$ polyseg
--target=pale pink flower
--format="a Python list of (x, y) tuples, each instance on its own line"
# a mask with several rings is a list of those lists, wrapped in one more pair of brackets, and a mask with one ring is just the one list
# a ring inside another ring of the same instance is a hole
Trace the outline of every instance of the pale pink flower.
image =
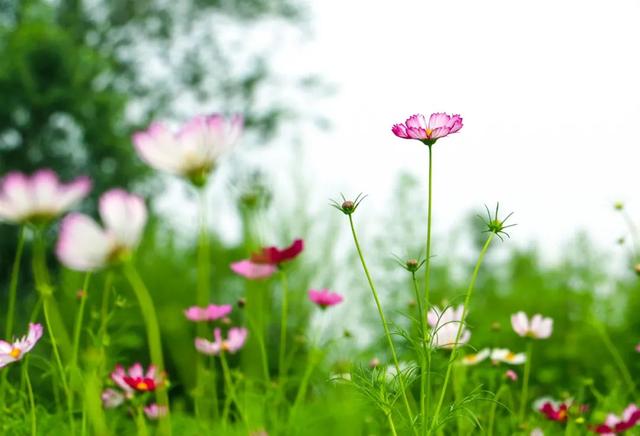
[(214, 343), (204, 338), (195, 338), (195, 346), (198, 351), (204, 354), (211, 355), (218, 355), (221, 351), (225, 352), (234, 353), (243, 347), (247, 337), (248, 333), (247, 329), (234, 327), (228, 331), (227, 339), (223, 341), (220, 328), (214, 329)]
[(640, 343), (638, 343), (635, 347), (635, 351), (640, 353)]
[(156, 420), (165, 416), (166, 416), (168, 410), (166, 406), (162, 406), (154, 403), (144, 407), (144, 412), (148, 419), (152, 420)]
[(133, 139), (136, 151), (143, 161), (156, 169), (187, 178), (193, 183), (200, 186), (206, 183), (207, 176), (213, 170), (221, 156), (234, 146), (242, 133), (243, 119), (240, 115), (234, 115), (228, 119), (219, 114), (204, 116), (198, 116), (185, 123), (176, 135), (163, 124), (154, 122), (146, 131), (135, 133)]
[(46, 169), (42, 169), (29, 176), (19, 172), (12, 172), (6, 175), (0, 182), (0, 221), (23, 224), (27, 222), (36, 223), (47, 223), (66, 211), (87, 195), (91, 187), (91, 181), (85, 177), (81, 177), (69, 183), (62, 183), (54, 171)]
[(504, 375), (507, 379), (509, 379), (514, 382), (518, 380), (518, 376), (516, 372), (510, 369), (506, 371)]
[(237, 274), (246, 278), (253, 280), (258, 279), (267, 278), (274, 274), (277, 270), (277, 266), (270, 264), (261, 264), (255, 263), (248, 259), (240, 261), (230, 264), (231, 269)]
[(126, 370), (120, 365), (116, 365), (115, 369), (111, 374), (111, 380), (130, 396), (136, 392), (153, 392), (158, 388), (163, 386), (166, 382), (164, 374), (159, 374), (154, 365), (150, 365), (146, 372), (140, 363), (136, 363)]
[(21, 360), (25, 353), (29, 352), (36, 344), (42, 336), (43, 329), (41, 324), (34, 323), (30, 323), (27, 335), (15, 340), (11, 343), (1, 340), (0, 341), (0, 368), (1, 368), (11, 363)]
[(103, 407), (108, 409), (115, 408), (119, 406), (124, 402), (126, 397), (122, 392), (109, 388), (103, 391), (101, 395), (102, 403), (103, 403)]
[[(431, 333), (432, 335), (431, 340), (433, 346), (445, 348), (453, 348), (455, 344), (464, 309), (462, 305), (455, 308), (449, 306), (443, 311), (434, 306), (428, 311), (428, 323), (432, 329)], [(463, 325), (457, 346), (467, 343), (470, 339), (471, 333)]]
[(515, 353), (507, 349), (499, 348), (497, 349), (493, 349), (491, 353), (491, 360), (495, 363), (501, 362), (506, 363), (513, 365), (518, 365), (523, 364), (526, 360), (526, 353)]
[(205, 307), (192, 306), (185, 310), (185, 316), (190, 320), (195, 322), (204, 321), (213, 321), (218, 319), (223, 318), (232, 312), (232, 305), (222, 305), (218, 306), (213, 304)]
[(462, 128), (463, 124), (460, 115), (449, 115), (445, 113), (433, 113), (427, 122), (424, 115), (420, 114), (413, 115), (406, 120), (404, 124), (395, 124), (392, 128), (392, 132), (397, 136), (404, 139), (417, 139), (428, 145), (434, 144), (438, 139), (457, 132)]
[(462, 357), (462, 364), (468, 366), (477, 364), (483, 361), (488, 358), (491, 352), (489, 348), (485, 348), (477, 352), (478, 353), (468, 354)]
[(539, 314), (534, 315), (530, 320), (524, 312), (520, 311), (510, 317), (513, 329), (519, 336), (540, 339), (546, 339), (552, 334), (553, 326), (553, 321), (551, 318), (545, 317)]
[(72, 269), (83, 271), (89, 271), (99, 269), (113, 263), (117, 263), (128, 258), (139, 243), (147, 220), (147, 210), (142, 198), (138, 196), (119, 189), (114, 189), (105, 193), (100, 197), (99, 212), (105, 227), (101, 228), (93, 219), (86, 215), (77, 213), (70, 214), (63, 220), (56, 249), (57, 256), (64, 265)]
[(325, 309), (330, 306), (336, 305), (342, 302), (343, 298), (340, 294), (328, 291), (328, 289), (316, 290), (312, 289), (308, 291), (309, 298), (313, 303), (317, 304), (320, 308)]
[(530, 436), (544, 436), (544, 433), (541, 428), (537, 427), (530, 432)]

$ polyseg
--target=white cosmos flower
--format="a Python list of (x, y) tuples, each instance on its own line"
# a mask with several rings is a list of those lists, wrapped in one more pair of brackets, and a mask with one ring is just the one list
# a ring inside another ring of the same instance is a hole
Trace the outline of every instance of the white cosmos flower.
[(15, 340), (11, 343), (1, 340), (0, 341), (0, 368), (19, 360), (34, 347), (41, 337), (43, 332), (42, 324), (33, 323), (29, 323), (29, 330), (27, 335)]
[(186, 178), (196, 185), (200, 186), (206, 183), (208, 174), (214, 169), (219, 158), (235, 145), (242, 131), (243, 119), (240, 115), (233, 115), (229, 119), (219, 114), (204, 116), (198, 116), (185, 123), (177, 134), (172, 133), (163, 123), (153, 123), (147, 130), (134, 134), (133, 141), (137, 152), (141, 159), (154, 168), (163, 171)]
[[(449, 348), (453, 348), (458, 332), (464, 309), (462, 305), (455, 308), (449, 306), (443, 311), (436, 307), (432, 307), (428, 313), (428, 322), (432, 330), (432, 345), (436, 347)], [(467, 343), (472, 333), (463, 326), (459, 337), (458, 346)]]
[(114, 189), (103, 194), (100, 199), (99, 206), (99, 212), (104, 225), (104, 230), (91, 218), (83, 214), (75, 213), (70, 214), (63, 220), (56, 249), (57, 256), (64, 265), (74, 270), (87, 271), (95, 270), (120, 261), (129, 256), (139, 243), (147, 218), (147, 210), (142, 198), (120, 189)]
[(495, 362), (501, 362), (510, 364), (514, 365), (518, 365), (523, 364), (526, 360), (526, 353), (515, 353), (507, 349), (501, 348), (493, 349), (491, 353), (491, 360)]
[(6, 175), (0, 182), (0, 221), (22, 224), (27, 222), (34, 223), (46, 223), (54, 219), (87, 195), (91, 187), (91, 181), (85, 177), (80, 177), (70, 183), (61, 183), (56, 173), (47, 169), (42, 169), (29, 176), (19, 172), (12, 172)]
[(546, 339), (552, 334), (553, 326), (553, 319), (546, 317), (544, 317), (540, 314), (535, 314), (530, 320), (524, 312), (520, 311), (511, 316), (511, 323), (514, 331), (520, 336), (525, 337), (529, 337), (537, 339)]
[(491, 349), (485, 348), (476, 353), (470, 354), (465, 355), (462, 359), (462, 364), (468, 366), (477, 364), (488, 358), (491, 353)]

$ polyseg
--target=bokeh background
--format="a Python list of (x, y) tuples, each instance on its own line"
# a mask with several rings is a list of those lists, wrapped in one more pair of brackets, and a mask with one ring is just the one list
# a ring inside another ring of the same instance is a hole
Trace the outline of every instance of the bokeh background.
[[(587, 357), (606, 351), (590, 321), (594, 315), (607, 324), (618, 348), (637, 371), (634, 346), (640, 338), (637, 314), (640, 304), (629, 231), (613, 202), (623, 201), (630, 217), (640, 223), (637, 121), (640, 115), (640, 63), (637, 56), (639, 2), (620, 0), (613, 5), (598, 1), (396, 1), (392, 2), (267, 0), (50, 0), (0, 0), (0, 172), (51, 167), (67, 179), (85, 173), (94, 179), (92, 199), (81, 207), (94, 214), (95, 199), (108, 188), (118, 186), (144, 194), (155, 212), (137, 260), (160, 309), (171, 372), (178, 375), (177, 392), (190, 386), (193, 332), (180, 311), (192, 302), (195, 283), (196, 204), (193, 191), (177, 180), (152, 173), (134, 154), (130, 134), (157, 119), (177, 125), (194, 114), (205, 112), (243, 112), (247, 131), (237, 149), (224, 161), (208, 191), (214, 248), (213, 285), (216, 302), (232, 302), (252, 289), (229, 271), (228, 265), (262, 244), (284, 245), (300, 235), (308, 244), (291, 282), (295, 295), (290, 336), (303, 337), (319, 325), (305, 299), (307, 288), (329, 287), (345, 294), (347, 303), (332, 312), (323, 328), (340, 338), (331, 361), (338, 371), (342, 361), (368, 359), (383, 354), (376, 341), (375, 312), (349, 240), (344, 217), (328, 206), (330, 198), (364, 192), (369, 195), (357, 214), (366, 253), (374, 267), (383, 298), (400, 324), (409, 322), (398, 314), (411, 306), (411, 286), (392, 256), (419, 257), (424, 247), (427, 151), (420, 143), (394, 138), (389, 128), (414, 113), (451, 112), (464, 116), (464, 129), (434, 146), (435, 288), (438, 301), (457, 302), (482, 239), (476, 216), (499, 201), (505, 211), (515, 211), (512, 238), (495, 245), (482, 274), (470, 318), (474, 347), (511, 343), (507, 317), (520, 308), (556, 318), (556, 334), (540, 359), (551, 363), (535, 374), (537, 386), (557, 391), (594, 376), (600, 389), (613, 384), (617, 376), (612, 362)], [(124, 355), (142, 354), (142, 335), (126, 334), (141, 328), (127, 286), (121, 284), (113, 347)], [(15, 248), (16, 229), (2, 224), (0, 228), (0, 281), (5, 292)], [(72, 315), (81, 276), (58, 269), (65, 284), (60, 295)], [(25, 284), (24, 307), (35, 296)]]

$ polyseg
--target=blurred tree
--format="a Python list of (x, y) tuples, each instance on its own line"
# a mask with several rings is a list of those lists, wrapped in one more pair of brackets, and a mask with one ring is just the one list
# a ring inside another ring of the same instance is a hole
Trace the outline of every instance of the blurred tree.
[[(90, 174), (94, 181), (93, 200), (106, 189), (115, 185), (128, 187), (145, 179), (150, 172), (133, 154), (130, 138), (132, 132), (156, 117), (185, 119), (195, 109), (239, 111), (245, 114), (247, 127), (263, 139), (273, 137), (282, 118), (287, 113), (286, 104), (259, 97), (272, 75), (266, 60), (271, 52), (253, 48), (254, 41), (242, 35), (259, 25), (277, 27), (284, 22), (296, 23), (303, 15), (295, 0), (187, 0), (183, 1), (147, 0), (0, 0), (0, 176), (12, 169), (30, 172), (41, 167), (53, 167), (65, 180), (81, 174)], [(0, 230), (0, 271), (6, 271), (12, 255), (13, 233), (4, 226)]]

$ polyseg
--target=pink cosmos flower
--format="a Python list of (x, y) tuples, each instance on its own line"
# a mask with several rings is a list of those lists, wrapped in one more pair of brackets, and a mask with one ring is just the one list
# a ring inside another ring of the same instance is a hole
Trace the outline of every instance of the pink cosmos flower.
[(101, 395), (102, 402), (104, 408), (110, 409), (112, 408), (116, 408), (122, 404), (125, 400), (125, 395), (119, 391), (109, 388), (103, 391)]
[(105, 193), (100, 197), (99, 210), (105, 229), (101, 228), (92, 218), (83, 214), (75, 213), (70, 214), (63, 220), (56, 249), (56, 253), (60, 261), (69, 268), (82, 271), (92, 271), (123, 260), (129, 257), (140, 241), (147, 218), (147, 210), (142, 198), (138, 196), (119, 189), (114, 189)]
[(523, 364), (526, 360), (526, 353), (515, 353), (507, 349), (493, 349), (491, 353), (491, 360), (496, 364), (500, 362), (507, 363), (513, 365), (518, 365)]
[(237, 262), (231, 264), (231, 269), (237, 274), (249, 279), (258, 279), (270, 277), (276, 271), (278, 266), (284, 262), (292, 260), (300, 254), (304, 248), (304, 243), (302, 239), (297, 239), (288, 247), (281, 249), (274, 246), (266, 247), (257, 253), (252, 254), (250, 258)]
[(186, 178), (196, 185), (201, 187), (205, 183), (209, 174), (214, 168), (219, 158), (233, 146), (241, 135), (243, 124), (243, 118), (239, 115), (234, 115), (228, 119), (219, 114), (203, 116), (198, 116), (185, 123), (177, 134), (172, 133), (164, 124), (154, 123), (145, 131), (134, 133), (133, 140), (136, 151), (143, 161), (157, 169)]
[(325, 309), (330, 306), (336, 305), (343, 301), (343, 298), (340, 294), (331, 292), (327, 289), (317, 290), (308, 290), (309, 299), (314, 303), (317, 304), (320, 308)]
[(144, 412), (148, 419), (152, 420), (156, 420), (163, 417), (167, 415), (167, 406), (162, 406), (154, 403), (144, 407)]
[(504, 375), (506, 378), (514, 382), (518, 380), (518, 376), (516, 372), (512, 370), (507, 370)]
[(635, 346), (635, 351), (640, 353), (640, 343)]
[(274, 274), (277, 270), (277, 266), (269, 264), (258, 264), (254, 263), (247, 259), (248, 260), (244, 260), (232, 263), (230, 266), (233, 272), (248, 279), (254, 280), (258, 279), (267, 278)]
[(640, 420), (640, 410), (635, 404), (631, 404), (623, 411), (622, 416), (617, 416), (613, 414), (608, 414), (604, 423), (597, 426), (594, 430), (596, 433), (608, 435), (613, 435), (624, 432), (636, 426)]
[(569, 408), (571, 405), (571, 399), (560, 403), (548, 397), (544, 397), (537, 400), (534, 404), (534, 408), (545, 416), (548, 420), (559, 422), (566, 422), (569, 414)]
[(510, 317), (513, 329), (519, 336), (540, 339), (546, 339), (552, 334), (553, 326), (553, 320), (550, 318), (546, 318), (539, 314), (534, 315), (530, 321), (524, 312), (520, 311)]
[(136, 363), (126, 370), (120, 365), (117, 365), (115, 369), (111, 374), (111, 379), (127, 394), (131, 396), (136, 392), (150, 392), (154, 391), (159, 387), (165, 386), (166, 380), (163, 374), (158, 374), (154, 365), (150, 365), (145, 373), (141, 363)]
[(1, 368), (11, 363), (21, 360), (25, 353), (29, 352), (36, 344), (42, 336), (43, 329), (41, 324), (34, 323), (30, 323), (27, 335), (15, 340), (11, 343), (1, 340), (0, 341), (0, 368)]
[(85, 177), (80, 177), (70, 183), (61, 183), (56, 173), (48, 169), (42, 169), (29, 176), (19, 172), (12, 172), (6, 175), (0, 182), (0, 221), (22, 224), (27, 222), (36, 223), (47, 223), (66, 211), (87, 195), (91, 187), (91, 181)]
[(212, 304), (210, 306), (204, 307), (193, 306), (185, 310), (185, 316), (190, 320), (195, 322), (204, 321), (213, 321), (224, 317), (231, 313), (232, 309), (232, 305), (223, 305), (219, 306)]
[[(437, 307), (432, 307), (428, 313), (428, 323), (432, 328), (432, 342), (434, 346), (450, 349), (454, 347), (464, 308), (461, 305), (456, 308), (449, 306), (443, 311)], [(459, 339), (458, 346), (469, 341), (471, 333), (463, 326)]]
[(438, 139), (457, 132), (462, 128), (463, 124), (460, 115), (449, 115), (445, 113), (433, 113), (427, 122), (424, 115), (420, 114), (413, 115), (406, 120), (404, 124), (395, 124), (392, 128), (392, 132), (397, 136), (404, 139), (416, 139), (421, 141), (427, 145), (433, 145)]
[(195, 338), (195, 346), (198, 351), (204, 354), (211, 355), (218, 355), (221, 351), (225, 352), (234, 353), (242, 348), (246, 340), (248, 333), (247, 329), (234, 327), (230, 329), (226, 340), (222, 340), (221, 331), (219, 328), (214, 329), (214, 343), (203, 338)]

